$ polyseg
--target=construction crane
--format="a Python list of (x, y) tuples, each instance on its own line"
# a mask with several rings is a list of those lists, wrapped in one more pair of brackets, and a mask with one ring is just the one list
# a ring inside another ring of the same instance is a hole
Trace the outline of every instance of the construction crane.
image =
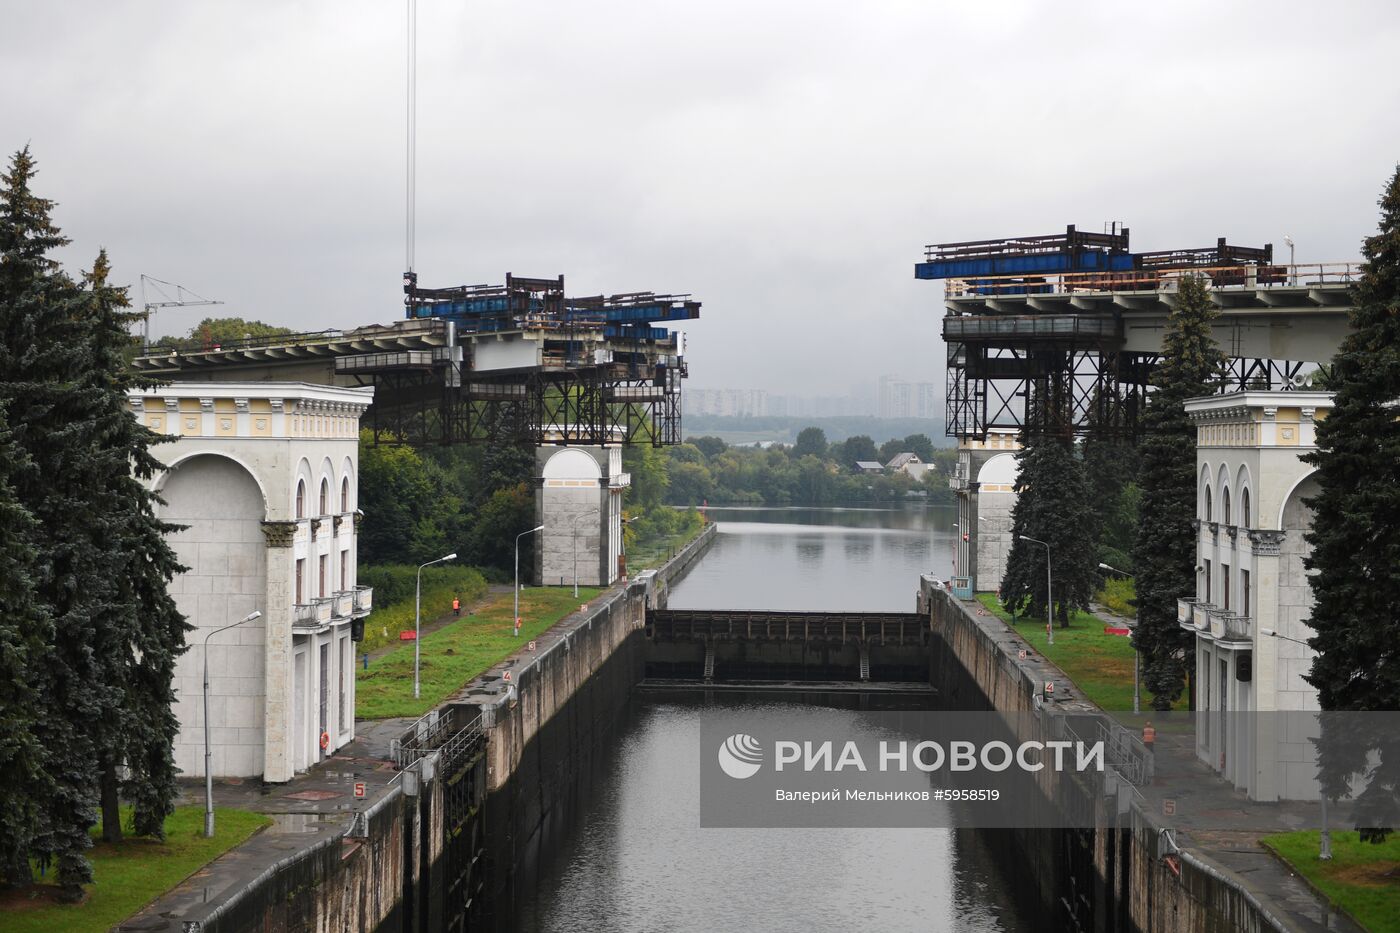
[[(144, 318), (142, 346), (143, 354), (149, 352), (150, 344), (150, 318), (155, 310), (161, 308), (222, 305), (223, 301), (207, 299), (180, 285), (140, 274), (140, 285)], [(151, 301), (146, 300), (146, 289), (149, 282), (163, 300)], [(166, 291), (166, 287), (175, 291), (173, 295)]]

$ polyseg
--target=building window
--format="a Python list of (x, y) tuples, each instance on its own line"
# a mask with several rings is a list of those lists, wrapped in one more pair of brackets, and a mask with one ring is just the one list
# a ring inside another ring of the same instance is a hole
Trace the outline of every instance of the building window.
[(330, 487), (328, 479), (323, 478), (320, 488), (319, 505), (319, 515), (324, 516), (330, 514)]
[(350, 500), (350, 482), (348, 476), (343, 478), (341, 486), (341, 513), (347, 513), (351, 511)]
[(1203, 562), (1205, 583), (1204, 592), (1205, 602), (1211, 605), (1212, 597), (1212, 562), (1208, 559)]
[(295, 563), (295, 603), (300, 604), (305, 603), (304, 594), (304, 581), (305, 559), (297, 559)]
[(349, 637), (341, 637), (340, 642), (340, 655), (338, 669), (339, 696), (337, 721), (339, 733), (344, 736), (349, 730), (350, 720), (348, 714), (347, 691), (347, 676), (352, 663)]
[(348, 548), (340, 551), (340, 589), (345, 590), (350, 589), (349, 559)]
[(1248, 487), (1243, 487), (1241, 495), (1241, 525), (1246, 528), (1251, 528), (1250, 500), (1250, 496)]
[(304, 479), (299, 479), (296, 487), (295, 508), (295, 518), (302, 519), (306, 517), (306, 485)]
[(1222, 609), (1228, 611), (1230, 608), (1230, 595), (1231, 591), (1230, 582), (1230, 567), (1226, 564), (1221, 564), (1222, 578)]
[(328, 590), (328, 555), (323, 554), (319, 556), (319, 595), (324, 598), (329, 595)]
[(1208, 483), (1205, 488), (1204, 503), (1204, 520), (1209, 523), (1212, 519), (1212, 493), (1210, 485)]
[(1229, 487), (1222, 487), (1222, 521), (1227, 526), (1231, 524), (1231, 501)]
[(1246, 569), (1241, 569), (1241, 592), (1240, 615), (1248, 617), (1250, 614), (1251, 583), (1250, 576), (1250, 571)]

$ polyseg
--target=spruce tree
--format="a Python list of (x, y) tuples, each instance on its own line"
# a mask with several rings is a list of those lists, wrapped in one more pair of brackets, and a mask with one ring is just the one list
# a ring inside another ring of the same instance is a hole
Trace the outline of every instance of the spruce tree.
[(52, 203), (33, 194), (34, 163), (26, 149), (14, 157), (0, 193), (0, 401), (8, 406), (15, 445), (32, 465), (14, 478), (14, 494), (43, 530), (35, 539), (34, 593), (54, 625), (39, 692), (30, 701), (45, 713), (36, 726), (50, 780), (40, 799), (42, 830), (30, 843), (30, 853), (44, 863), (56, 862), (59, 884), (74, 898), (92, 877), (86, 854), (100, 792), (109, 812), (105, 828), (110, 836), (119, 831), (116, 808), (123, 773), (138, 831), (159, 833), (176, 795), (170, 746), (177, 726), (171, 710), (173, 664), (183, 647), (184, 625), (165, 586), (178, 567), (162, 536), (171, 529), (154, 518), (154, 497), (139, 483), (159, 466), (148, 450), (154, 438), (130, 416), (126, 394), (135, 384), (123, 361), (130, 342), (124, 292), (108, 285), (105, 253), (82, 284), (67, 276), (49, 254), (66, 242), (50, 219)]
[(48, 255), (67, 242), (50, 220), (51, 202), (35, 195), (30, 186), (36, 169), (27, 149), (15, 154), (0, 191), (0, 400), (7, 405), (14, 442), (33, 465), (12, 480), (16, 497), (43, 529), (35, 541), (35, 594), (50, 614), (54, 633), (39, 694), (31, 701), (44, 713), (35, 726), (46, 757), (49, 782), (40, 801), (43, 831), (31, 842), (31, 854), (43, 865), (56, 863), (59, 882), (69, 897), (81, 897), (81, 885), (91, 880), (88, 828), (96, 821), (97, 764), (104, 718), (120, 701), (120, 692), (108, 684), (98, 646), (108, 568), (96, 563), (91, 491), (101, 482), (94, 470), (92, 429), (84, 420), (92, 408), (93, 393), (78, 381), (92, 364), (85, 320), (87, 295)]
[[(119, 839), (120, 827), (112, 805), (120, 791), (133, 805), (133, 822), (136, 833), (164, 838), (163, 826), (178, 793), (172, 747), (179, 725), (173, 711), (175, 662), (184, 649), (188, 626), (168, 592), (169, 581), (181, 570), (165, 537), (178, 529), (157, 519), (154, 513), (155, 496), (142, 484), (162, 468), (149, 449), (160, 440), (129, 414), (128, 392), (139, 385), (124, 359), (132, 344), (131, 329), (138, 317), (130, 312), (125, 289), (108, 285), (109, 265), (104, 249), (85, 279), (89, 298), (87, 319), (93, 366), (84, 376), (100, 394), (91, 418), (101, 445), (95, 454), (107, 462), (102, 471), (107, 481), (99, 496), (108, 516), (108, 531), (103, 540), (108, 565), (115, 569), (103, 633), (110, 650), (110, 681), (122, 690), (123, 700), (114, 717), (105, 752), (103, 780), (104, 838)], [(125, 764), (126, 780), (116, 785), (117, 769)]]
[[(1399, 167), (1382, 195), (1379, 231), (1365, 242), (1363, 275), (1355, 291), (1350, 330), (1330, 368), (1329, 383), (1335, 392), (1333, 409), (1317, 426), (1317, 450), (1306, 459), (1317, 468), (1318, 496), (1310, 501), (1314, 523), (1307, 538), (1312, 553), (1307, 560), (1315, 602), (1309, 623), (1316, 633), (1309, 641), (1317, 653), (1307, 680), (1317, 688), (1323, 711), (1400, 710), (1400, 427), (1395, 406), (1400, 397), (1400, 171)], [(1327, 719), (1319, 749), (1319, 775), (1325, 792), (1334, 799), (1345, 794), (1351, 777), (1365, 774), (1367, 785), (1358, 798), (1354, 815), (1364, 838), (1382, 842), (1400, 818), (1395, 799), (1400, 791), (1400, 736), (1344, 734)]]
[(1097, 585), (1097, 541), (1093, 529), (1090, 488), (1083, 464), (1076, 456), (1067, 433), (1031, 436), (1019, 456), (1018, 497), (1013, 513), (1013, 542), (1000, 592), (1003, 605), (1013, 612), (1036, 618), (1046, 616), (1046, 547), (1020, 539), (1023, 535), (1049, 543), (1056, 616), (1060, 627), (1068, 627), (1070, 610), (1087, 608)]
[(1194, 592), (1196, 557), (1196, 432), (1184, 409), (1186, 399), (1212, 394), (1219, 386), (1225, 361), (1213, 337), (1212, 323), (1218, 314), (1204, 279), (1190, 274), (1182, 278), (1163, 336), (1163, 350), (1143, 419), (1144, 437), (1140, 447), (1139, 483), (1142, 490), (1134, 558), (1137, 583), (1138, 618), (1132, 639), (1141, 656), (1143, 684), (1152, 695), (1153, 709), (1166, 710), (1181, 696), (1187, 678), (1187, 657), (1194, 646), (1194, 635), (1179, 628), (1175, 601)]
[(42, 677), (47, 664), (46, 654), (53, 635), (48, 615), (34, 593), (37, 523), (15, 498), (11, 478), (30, 466), (22, 450), (12, 443), (3, 406), (0, 406), (0, 773), (6, 777), (0, 784), (0, 880), (11, 885), (30, 882), (29, 853), (32, 840), (39, 834), (41, 814), (39, 802), (47, 797), (47, 761), (38, 732), (38, 718), (44, 712), (33, 700), (43, 693)]

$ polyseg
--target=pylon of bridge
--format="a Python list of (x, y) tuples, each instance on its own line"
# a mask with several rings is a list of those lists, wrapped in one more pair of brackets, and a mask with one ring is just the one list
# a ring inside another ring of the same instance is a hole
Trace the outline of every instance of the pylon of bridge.
[(621, 448), (614, 446), (549, 446), (536, 449), (536, 518), (543, 528), (535, 537), (535, 583), (542, 585), (608, 586), (624, 574), (622, 538), (623, 494), (631, 479), (622, 470)]

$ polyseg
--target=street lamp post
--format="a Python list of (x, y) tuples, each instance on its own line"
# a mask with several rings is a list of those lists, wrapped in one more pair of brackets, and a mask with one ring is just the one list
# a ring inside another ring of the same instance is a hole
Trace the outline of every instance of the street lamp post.
[(520, 585), (519, 576), (519, 548), (521, 538), (533, 533), (543, 530), (545, 525), (541, 524), (516, 536), (515, 543), (515, 557), (514, 561), (515, 573), (514, 596), (514, 634), (517, 638), (520, 632), (521, 620), (519, 606)]
[(205, 636), (203, 658), (203, 705), (205, 753), (204, 757), (206, 792), (204, 827), (204, 836), (211, 839), (214, 834), (214, 816), (212, 792), (211, 747), (211, 733), (209, 715), (209, 667), (208, 660), (209, 640), (215, 635), (237, 626), (261, 618), (262, 612), (255, 610), (238, 621), (214, 630)]
[(420, 697), (420, 666), (421, 590), (421, 573), (425, 567), (455, 559), (457, 555), (456, 552), (418, 566), (415, 595), (415, 630), (414, 649), (415, 653), (414, 666), (414, 678), (413, 695), (416, 700)]
[(1054, 645), (1053, 630), (1053, 609), (1052, 586), (1051, 559), (1050, 546), (1047, 542), (1024, 535), (1018, 535), (1021, 540), (1042, 545), (1046, 548), (1047, 560), (1047, 645)]
[(577, 541), (578, 519), (586, 517), (593, 517), (601, 515), (597, 509), (590, 512), (585, 512), (578, 515), (574, 516), (572, 523), (573, 595), (576, 599), (578, 595), (577, 558), (578, 556), (577, 545)]
[[(1135, 618), (1132, 626), (1134, 630), (1132, 638), (1135, 655), (1134, 678), (1133, 710), (1135, 714), (1140, 712), (1140, 652), (1137, 645), (1135, 632), (1136, 624)], [(1131, 580), (1134, 576), (1100, 561), (1099, 568), (1119, 574)]]
[[(1330, 831), (1328, 824), (1328, 798), (1324, 789), (1320, 796), (1321, 809), (1320, 814), (1321, 822), (1319, 860), (1331, 860), (1333, 856), (1331, 844)], [(1272, 629), (1261, 628), (1260, 633), (1265, 636), (1295, 643), (1316, 651), (1307, 641), (1283, 635)]]

